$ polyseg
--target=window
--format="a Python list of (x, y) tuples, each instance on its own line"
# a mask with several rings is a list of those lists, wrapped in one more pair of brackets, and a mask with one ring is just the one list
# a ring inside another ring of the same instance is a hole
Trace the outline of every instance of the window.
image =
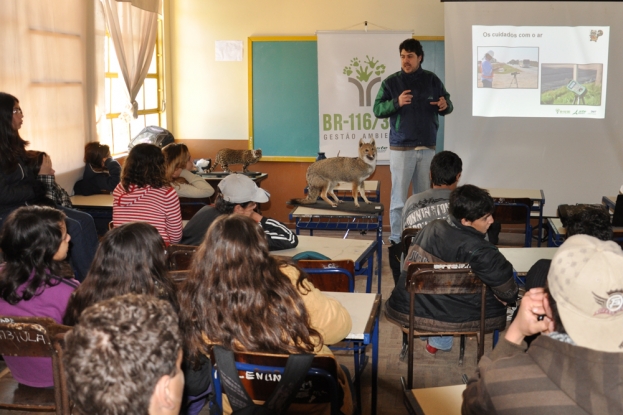
[(116, 55), (112, 38), (108, 32), (104, 38), (105, 86), (104, 90), (105, 106), (105, 120), (100, 121), (99, 136), (99, 142), (109, 145), (113, 155), (123, 153), (127, 151), (128, 144), (144, 127), (152, 125), (164, 126), (165, 122), (164, 104), (163, 39), (163, 22), (159, 18), (155, 50), (148, 73), (136, 98), (138, 105), (138, 118), (128, 123), (119, 116), (128, 104), (126, 88)]

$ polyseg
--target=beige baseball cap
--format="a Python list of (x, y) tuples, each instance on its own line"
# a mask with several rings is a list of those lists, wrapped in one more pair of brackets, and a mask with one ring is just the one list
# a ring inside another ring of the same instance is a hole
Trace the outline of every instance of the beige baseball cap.
[(549, 291), (556, 301), (561, 320), (567, 333), (578, 346), (605, 352), (623, 352), (623, 251), (619, 245), (611, 241), (603, 241), (587, 235), (574, 235), (564, 242), (553, 257), (548, 277)]
[(224, 200), (228, 202), (237, 204), (250, 202), (263, 203), (268, 202), (270, 195), (268, 192), (258, 187), (254, 181), (245, 175), (233, 173), (229, 175), (220, 181), (218, 186), (221, 191)]

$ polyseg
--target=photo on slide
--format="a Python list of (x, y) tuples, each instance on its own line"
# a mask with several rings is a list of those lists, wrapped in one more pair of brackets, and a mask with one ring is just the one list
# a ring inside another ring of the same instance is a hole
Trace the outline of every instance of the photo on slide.
[(547, 64), (543, 63), (541, 67), (541, 105), (577, 105), (600, 106), (602, 101), (603, 68), (603, 64), (599, 63), (587, 64)]
[(506, 89), (537, 89), (539, 78), (539, 47), (526, 47), (478, 46), (477, 51), (478, 58), (477, 65), (478, 81), (477, 88), (483, 88)]

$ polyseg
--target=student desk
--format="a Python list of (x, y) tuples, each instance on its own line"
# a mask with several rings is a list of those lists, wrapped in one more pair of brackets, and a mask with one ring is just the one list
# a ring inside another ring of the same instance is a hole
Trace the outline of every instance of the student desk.
[(514, 273), (515, 279), (525, 284), (525, 276), (531, 267), (540, 259), (552, 259), (558, 248), (554, 247), (548, 248), (527, 248), (500, 248), (499, 250), (512, 265)]
[(377, 285), (377, 291), (379, 294), (381, 289), (382, 253), (382, 222), (383, 214), (355, 213), (323, 209), (316, 209), (303, 206), (297, 206), (291, 212), (289, 216), (290, 220), (294, 220), (296, 224), (296, 232), (298, 236), (301, 229), (306, 229), (310, 231), (310, 235), (313, 235), (313, 230), (341, 230), (376, 231), (377, 269), (378, 278)]
[[(364, 191), (367, 197), (370, 202), (380, 203), (380, 181), (364, 181)], [(339, 182), (335, 188), (334, 187), (334, 192), (339, 199), (347, 201), (352, 201), (352, 182)], [(308, 186), (304, 190), (305, 195), (309, 194), (308, 193)], [(360, 203), (362, 200), (359, 196)]]
[(76, 195), (70, 197), (70, 199), (74, 208), (85, 212), (93, 217), (98, 235), (101, 236), (105, 234), (108, 229), (108, 225), (112, 220), (112, 214), (113, 198), (112, 194), (95, 194), (97, 195), (85, 196)]
[[(563, 226), (560, 218), (548, 218), (549, 228), (550, 230), (548, 238), (548, 247), (559, 247), (564, 241), (566, 237), (566, 230)], [(623, 241), (623, 227), (613, 227), (613, 236), (615, 242), (619, 242)]]
[(526, 198), (530, 199), (533, 203), (531, 210), (534, 212), (538, 212), (538, 240), (537, 245), (541, 247), (541, 238), (543, 222), (543, 207), (545, 203), (544, 193), (543, 190), (523, 189), (490, 188), (487, 189), (493, 199), (513, 199)]
[[(345, 340), (350, 340), (363, 341), (365, 345), (372, 344), (372, 402), (371, 413), (375, 415), (377, 407), (378, 369), (379, 326), (379, 320), (381, 301), (381, 294), (356, 293), (324, 292), (326, 295), (339, 301), (348, 311), (352, 320), (352, 328)], [(360, 379), (356, 380), (360, 385)]]
[[(223, 172), (214, 172), (210, 173), (195, 173), (203, 178), (216, 190), (218, 189), (218, 185), (222, 179), (228, 176), (228, 174)], [(265, 180), (269, 175), (266, 173), (261, 173), (258, 175), (246, 175), (251, 179), (261, 188), (261, 182)]]
[(348, 259), (353, 261), (355, 265), (355, 273), (358, 275), (366, 275), (367, 279), (366, 292), (370, 293), (374, 266), (374, 254), (376, 250), (377, 241), (348, 239), (325, 237), (315, 237), (304, 235), (298, 236), (299, 242), (296, 248), (276, 251), (271, 251), (272, 255), (281, 257), (290, 258), (304, 251), (313, 251), (318, 252), (334, 260), (339, 260)]
[(404, 401), (409, 413), (417, 415), (461, 415), (462, 395), (466, 387), (466, 384), (416, 389), (406, 389), (406, 385), (403, 377), (401, 380), (403, 385)]

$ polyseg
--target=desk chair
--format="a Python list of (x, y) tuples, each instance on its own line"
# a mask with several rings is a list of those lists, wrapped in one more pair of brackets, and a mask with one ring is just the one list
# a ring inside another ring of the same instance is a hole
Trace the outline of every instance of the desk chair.
[(404, 229), (401, 236), (401, 240), (403, 245), (403, 261), (405, 259), (412, 241), (422, 228), (407, 228), (405, 229)]
[(188, 278), (189, 270), (175, 270), (169, 272), (169, 277), (173, 280), (174, 284), (178, 287), (182, 285), (184, 281)]
[[(266, 401), (278, 383), (273, 377), (277, 372), (282, 375), (289, 355), (282, 355), (246, 352), (237, 352), (234, 359), (242, 384), (252, 400)], [(340, 415), (339, 386), (337, 379), (337, 363), (333, 356), (324, 356), (315, 356), (303, 387), (292, 403), (296, 404), (315, 403), (328, 403), (331, 407), (331, 415)], [(217, 374), (216, 367), (216, 361), (213, 350), (209, 350), (212, 367), (211, 375), (216, 401), (222, 409), (222, 395), (223, 391), (220, 378)]]
[(493, 215), (494, 220), (502, 224), (524, 224), (525, 236), (524, 247), (532, 247), (532, 227), (530, 222), (531, 218), (530, 214), (531, 214), (532, 201), (527, 198), (519, 198), (515, 199), (495, 199), (495, 209)]
[[(410, 263), (406, 283), (406, 288), (409, 294), (409, 326), (402, 329), (408, 336), (408, 380), (407, 384), (409, 389), (413, 389), (413, 359), (414, 337), (444, 335), (461, 335), (459, 365), (463, 364), (465, 344), (465, 334), (476, 334), (478, 345), (477, 359), (479, 360), (484, 353), (485, 318), (486, 306), (486, 285), (472, 272), (471, 268), (443, 269), (435, 269), (435, 266), (464, 266), (468, 264), (448, 263), (441, 264), (425, 263)], [(449, 331), (437, 332), (416, 330), (414, 313), (415, 309), (415, 296), (420, 294), (433, 295), (456, 295), (477, 294), (481, 293), (481, 308), (479, 329), (475, 331)]]
[(194, 254), (198, 248), (197, 246), (186, 245), (180, 244), (171, 244), (167, 249), (167, 262), (169, 270), (173, 271), (186, 270), (190, 268)]
[[(315, 287), (322, 291), (345, 292), (354, 292), (354, 262), (351, 260), (298, 260), (298, 266), (304, 270)], [(354, 369), (355, 378), (354, 385), (357, 391), (357, 407), (361, 409), (361, 400), (360, 379), (367, 362), (366, 351), (366, 345), (359, 341), (352, 341), (348, 340), (341, 343), (349, 343), (345, 346), (328, 346), (332, 351), (352, 351), (354, 359)]]
[(189, 220), (202, 208), (211, 204), (211, 197), (197, 198), (179, 197), (182, 220)]
[(0, 320), (0, 346), (0, 354), (4, 356), (39, 357), (50, 357), (52, 361), (54, 384), (54, 389), (37, 388), (29, 387), (18, 383), (13, 377), (8, 368), (0, 374), (0, 408), (8, 410), (29, 411), (54, 412), (58, 415), (71, 414), (65, 383), (65, 376), (62, 365), (62, 344), (65, 333), (70, 327), (57, 324), (53, 319), (37, 317), (12, 317), (2, 316)]

